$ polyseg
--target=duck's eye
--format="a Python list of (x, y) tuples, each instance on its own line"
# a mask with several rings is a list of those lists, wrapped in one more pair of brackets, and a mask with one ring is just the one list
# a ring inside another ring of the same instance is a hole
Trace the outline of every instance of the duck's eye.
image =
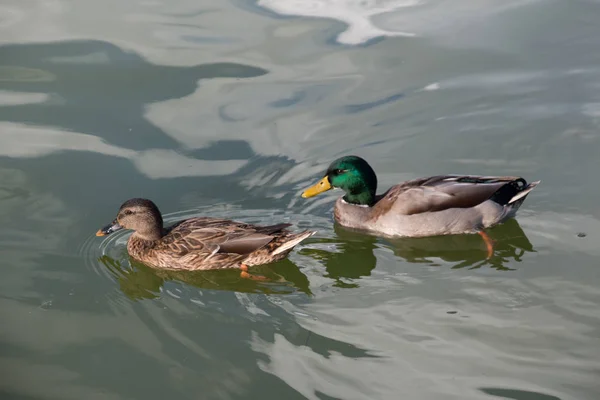
[(122, 213), (125, 215), (132, 215), (133, 213), (134, 212), (130, 210), (126, 210)]
[(332, 172), (336, 175), (338, 175), (344, 173), (345, 171), (341, 169), (336, 169)]

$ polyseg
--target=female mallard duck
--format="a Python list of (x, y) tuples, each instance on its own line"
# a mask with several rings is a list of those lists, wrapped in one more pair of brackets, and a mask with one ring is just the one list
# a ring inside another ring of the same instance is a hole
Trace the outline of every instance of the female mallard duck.
[(324, 176), (319, 182), (302, 193), (302, 197), (309, 198), (333, 188), (339, 188), (345, 191), (345, 195), (336, 201), (334, 209), (334, 218), (340, 225), (354, 229), (364, 230), (377, 235), (392, 237), (420, 237), (452, 234), (479, 233), (485, 241), (489, 258), (493, 253), (492, 242), (483, 230), (512, 218), (527, 196), (541, 181), (527, 183), (523, 178), (511, 176), (479, 176), (443, 175), (420, 178), (404, 182), (394, 186), (381, 195), (376, 195), (377, 179), (375, 172), (365, 160), (356, 156), (344, 156), (331, 163)]
[(315, 231), (305, 231), (297, 234), (284, 230), (292, 224), (279, 224), (268, 226), (259, 226), (222, 219), (203, 217), (192, 218), (178, 222), (167, 228), (163, 228), (163, 221), (160, 211), (152, 201), (135, 197), (122, 204), (114, 221), (97, 232), (96, 236), (105, 236), (121, 229), (130, 229), (134, 231), (127, 243), (127, 249), (130, 256), (151, 267), (174, 270), (201, 270), (231, 268), (243, 268), (242, 276), (251, 277), (246, 272), (248, 266), (271, 263), (285, 258), (292, 249), (303, 240), (313, 235)]

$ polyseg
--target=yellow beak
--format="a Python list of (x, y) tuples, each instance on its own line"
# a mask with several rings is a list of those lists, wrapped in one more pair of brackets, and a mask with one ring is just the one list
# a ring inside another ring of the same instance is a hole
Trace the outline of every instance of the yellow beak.
[(333, 188), (330, 183), (328, 177), (328, 176), (323, 177), (319, 182), (312, 186), (308, 188), (302, 193), (302, 197), (305, 198), (309, 198), (317, 195), (321, 193), (332, 189)]

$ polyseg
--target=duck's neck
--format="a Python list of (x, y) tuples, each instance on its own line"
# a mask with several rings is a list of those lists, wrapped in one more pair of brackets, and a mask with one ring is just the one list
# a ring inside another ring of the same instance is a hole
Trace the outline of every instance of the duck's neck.
[(350, 204), (365, 206), (371, 206), (375, 204), (376, 200), (377, 178), (371, 167), (367, 165), (360, 167), (337, 176), (332, 177), (331, 181), (334, 187), (338, 187), (345, 191), (344, 201)]
[(366, 206), (370, 206), (374, 205), (376, 196), (374, 190), (363, 190), (357, 193), (347, 192), (346, 191), (346, 195), (342, 198), (348, 203), (358, 205)]
[(132, 236), (132, 238), (143, 241), (148, 242), (155, 242), (161, 239), (163, 235), (162, 229), (160, 228), (156, 228), (158, 229), (154, 229), (146, 231), (140, 232), (142, 231), (135, 231)]

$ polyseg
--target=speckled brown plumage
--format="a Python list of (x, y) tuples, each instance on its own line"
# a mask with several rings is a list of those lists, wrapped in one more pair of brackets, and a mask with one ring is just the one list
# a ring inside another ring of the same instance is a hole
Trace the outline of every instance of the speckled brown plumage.
[(249, 266), (264, 264), (280, 260), (286, 257), (294, 246), (316, 233), (310, 230), (295, 234), (285, 229), (291, 224), (280, 224), (268, 226), (258, 226), (219, 218), (199, 217), (181, 221), (167, 228), (162, 228), (162, 218), (158, 209), (151, 201), (143, 199), (132, 199), (122, 204), (115, 222), (99, 231), (99, 235), (108, 234), (122, 228), (135, 230), (128, 241), (127, 248), (130, 256), (152, 267), (173, 270), (199, 270), (233, 268), (238, 268), (242, 263)]

